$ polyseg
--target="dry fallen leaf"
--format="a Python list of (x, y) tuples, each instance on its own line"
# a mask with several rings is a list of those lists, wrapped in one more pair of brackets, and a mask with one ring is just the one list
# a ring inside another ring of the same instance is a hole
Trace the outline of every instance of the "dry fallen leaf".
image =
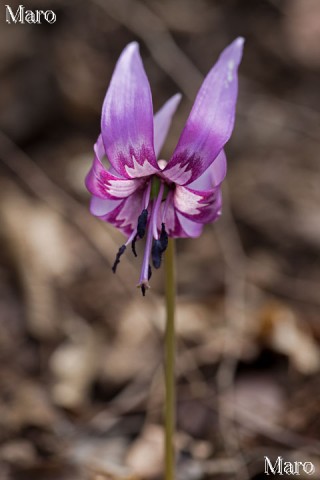
[(101, 347), (101, 340), (97, 332), (95, 331), (80, 318), (75, 318), (69, 321), (69, 332), (68, 339), (63, 343), (58, 346), (51, 357), (50, 364), (50, 368), (53, 374), (54, 378), (52, 389), (52, 396), (53, 400), (56, 404), (65, 408), (73, 409), (77, 409), (86, 404), (88, 398), (89, 390), (96, 376), (99, 366)]
[(145, 479), (151, 479), (155, 478), (162, 473), (164, 460), (164, 445), (163, 436), (164, 438), (163, 428), (157, 425), (148, 424), (144, 429), (141, 434), (133, 443), (130, 447), (126, 456), (126, 464), (131, 468), (133, 472)]
[(299, 322), (297, 316), (291, 308), (282, 304), (270, 304), (262, 313), (262, 330), (269, 345), (275, 350), (289, 357), (294, 367), (300, 372), (304, 374), (313, 374), (319, 371), (320, 367), (320, 350), (316, 342), (306, 324)]

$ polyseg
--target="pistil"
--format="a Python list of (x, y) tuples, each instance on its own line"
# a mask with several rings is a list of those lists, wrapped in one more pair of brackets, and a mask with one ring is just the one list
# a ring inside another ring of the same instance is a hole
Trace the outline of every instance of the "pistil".
[[(146, 289), (150, 288), (150, 287), (148, 282), (150, 273), (149, 264), (149, 259), (151, 251), (153, 234), (152, 229), (149, 224), (149, 227), (147, 231), (147, 235), (144, 254), (143, 260), (140, 277), (138, 286), (142, 288), (141, 289), (143, 296), (145, 296)], [(153, 214), (153, 210), (155, 209), (152, 209), (151, 217), (151, 221), (152, 223)]]

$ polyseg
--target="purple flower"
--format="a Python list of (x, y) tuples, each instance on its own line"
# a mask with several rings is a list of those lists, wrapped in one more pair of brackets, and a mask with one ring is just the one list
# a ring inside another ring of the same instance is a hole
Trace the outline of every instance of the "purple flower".
[[(224, 50), (205, 79), (199, 91), (188, 119), (171, 158), (168, 162), (158, 158), (170, 126), (172, 117), (181, 99), (181, 94), (173, 95), (154, 116), (150, 86), (140, 57), (138, 43), (132, 42), (125, 48), (118, 61), (103, 103), (100, 135), (94, 147), (95, 155), (91, 169), (86, 178), (86, 186), (92, 195), (91, 213), (119, 229), (127, 236), (127, 240), (120, 248), (113, 267), (114, 273), (127, 245), (131, 243), (134, 255), (136, 241), (146, 236), (146, 242), (139, 284), (144, 296), (151, 275), (150, 256), (155, 269), (160, 267), (161, 257), (167, 246), (168, 237), (197, 237), (201, 234), (204, 224), (215, 221), (221, 212), (221, 185), (226, 173), (226, 158), (223, 149), (233, 130), (238, 86), (237, 71), (241, 59), (244, 39), (238, 38)], [(111, 167), (105, 168), (102, 162), (104, 156), (109, 162)]]

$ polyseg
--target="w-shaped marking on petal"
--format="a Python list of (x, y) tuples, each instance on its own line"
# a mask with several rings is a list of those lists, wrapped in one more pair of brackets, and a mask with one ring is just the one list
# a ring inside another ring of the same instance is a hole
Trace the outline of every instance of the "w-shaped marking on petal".
[(134, 155), (130, 155), (133, 163), (133, 166), (125, 165), (125, 170), (128, 175), (132, 178), (138, 177), (142, 177), (150, 175), (157, 173), (158, 170), (150, 164), (146, 158), (144, 160), (142, 164), (140, 164)]
[(129, 196), (134, 193), (137, 189), (145, 180), (131, 179), (133, 180), (121, 180), (123, 179), (115, 180), (109, 179), (105, 181), (104, 186), (107, 193), (113, 197), (118, 198), (124, 198)]
[(184, 184), (188, 183), (192, 176), (192, 172), (189, 167), (187, 162), (183, 165), (180, 164), (182, 163), (178, 163), (170, 168), (165, 170), (165, 172), (170, 180), (175, 182), (179, 184)]
[(175, 205), (179, 211), (184, 212), (191, 216), (195, 216), (201, 213), (202, 209), (210, 205), (210, 199), (205, 199), (202, 195), (192, 191), (183, 187), (177, 186), (175, 193)]

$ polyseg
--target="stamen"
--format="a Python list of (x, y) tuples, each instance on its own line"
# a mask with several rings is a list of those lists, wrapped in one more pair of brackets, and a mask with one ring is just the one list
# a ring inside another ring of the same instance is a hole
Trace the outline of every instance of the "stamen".
[(125, 246), (129, 246), (127, 245), (129, 244), (133, 241), (135, 237), (137, 232), (136, 231), (135, 229), (128, 238), (128, 239), (125, 244)]
[(137, 254), (135, 248), (135, 243), (137, 239), (138, 233), (137, 235), (137, 230), (135, 229), (130, 236), (125, 244), (127, 246), (131, 243), (132, 250), (135, 256), (136, 258), (137, 256)]
[(138, 238), (138, 234), (136, 234), (133, 239), (131, 245), (132, 251), (135, 257), (137, 257), (136, 246), (136, 242)]
[(117, 266), (120, 262), (120, 257), (122, 256), (126, 249), (126, 245), (124, 243), (119, 249), (117, 255), (116, 253), (116, 258), (114, 263), (112, 267), (113, 274), (114, 273), (116, 273)]
[(153, 265), (156, 269), (160, 268), (162, 259), (162, 255), (166, 249), (168, 244), (168, 237), (167, 233), (165, 229), (165, 225), (163, 222), (160, 235), (160, 238), (154, 240), (152, 250), (152, 259)]
[(154, 239), (152, 249), (152, 260), (153, 264), (156, 269), (160, 268), (161, 265), (162, 247), (161, 241), (159, 240), (158, 229), (158, 214), (160, 207), (164, 190), (164, 184), (165, 183), (161, 182), (158, 195), (154, 207), (152, 215), (152, 223), (153, 235)]
[(150, 280), (152, 275), (152, 271), (151, 266), (149, 263), (148, 270), (148, 280)]
[(158, 194), (154, 207), (152, 219), (152, 223), (153, 235), (155, 239), (159, 239), (157, 226), (158, 224), (158, 214), (161, 203), (164, 190), (164, 184), (162, 181), (161, 183)]
[(150, 201), (151, 187), (151, 181), (149, 181), (147, 185), (147, 187), (144, 192), (143, 201), (142, 203), (144, 208), (138, 218), (137, 227), (135, 234), (131, 240), (132, 242), (131, 246), (134, 256), (137, 257), (136, 247), (136, 243), (139, 238), (143, 238), (144, 237), (147, 225), (148, 215), (148, 211), (147, 209)]
[(138, 235), (141, 239), (144, 237), (146, 229), (148, 216), (148, 210), (146, 209), (144, 209), (138, 218), (137, 231)]
[(147, 187), (147, 188), (144, 193), (143, 201), (144, 209), (147, 209), (148, 206), (150, 201), (150, 197), (151, 191), (152, 181), (149, 181)]
[(161, 241), (159, 239), (155, 239), (153, 242), (152, 251), (152, 261), (154, 268), (158, 269), (161, 265), (162, 255)]
[(166, 224), (162, 223), (161, 233), (160, 234), (160, 238), (162, 253), (167, 249), (168, 243), (168, 235), (165, 229), (165, 225)]
[[(147, 232), (147, 236), (143, 261), (140, 277), (139, 284), (138, 286), (141, 288), (142, 294), (145, 297), (146, 289), (150, 287), (148, 282), (150, 278), (151, 274), (151, 268), (149, 263), (150, 253), (151, 255), (153, 237), (155, 238), (155, 242), (159, 242), (160, 250), (162, 249), (161, 242), (159, 239), (158, 228), (157, 230), (158, 220), (158, 215), (162, 199), (164, 188), (163, 182), (161, 182), (158, 195), (156, 201), (153, 200), (153, 202), (149, 227)], [(154, 255), (157, 257), (155, 263), (153, 260), (153, 263), (157, 269), (161, 263), (161, 251), (160, 254), (160, 263), (158, 259), (159, 255)], [(138, 223), (138, 236), (139, 234), (139, 227), (140, 215)], [(147, 221), (145, 227), (146, 229)]]
[(172, 190), (170, 190), (167, 195), (162, 212), (162, 223), (164, 222), (167, 212), (169, 204), (172, 199), (172, 194), (173, 196)]

